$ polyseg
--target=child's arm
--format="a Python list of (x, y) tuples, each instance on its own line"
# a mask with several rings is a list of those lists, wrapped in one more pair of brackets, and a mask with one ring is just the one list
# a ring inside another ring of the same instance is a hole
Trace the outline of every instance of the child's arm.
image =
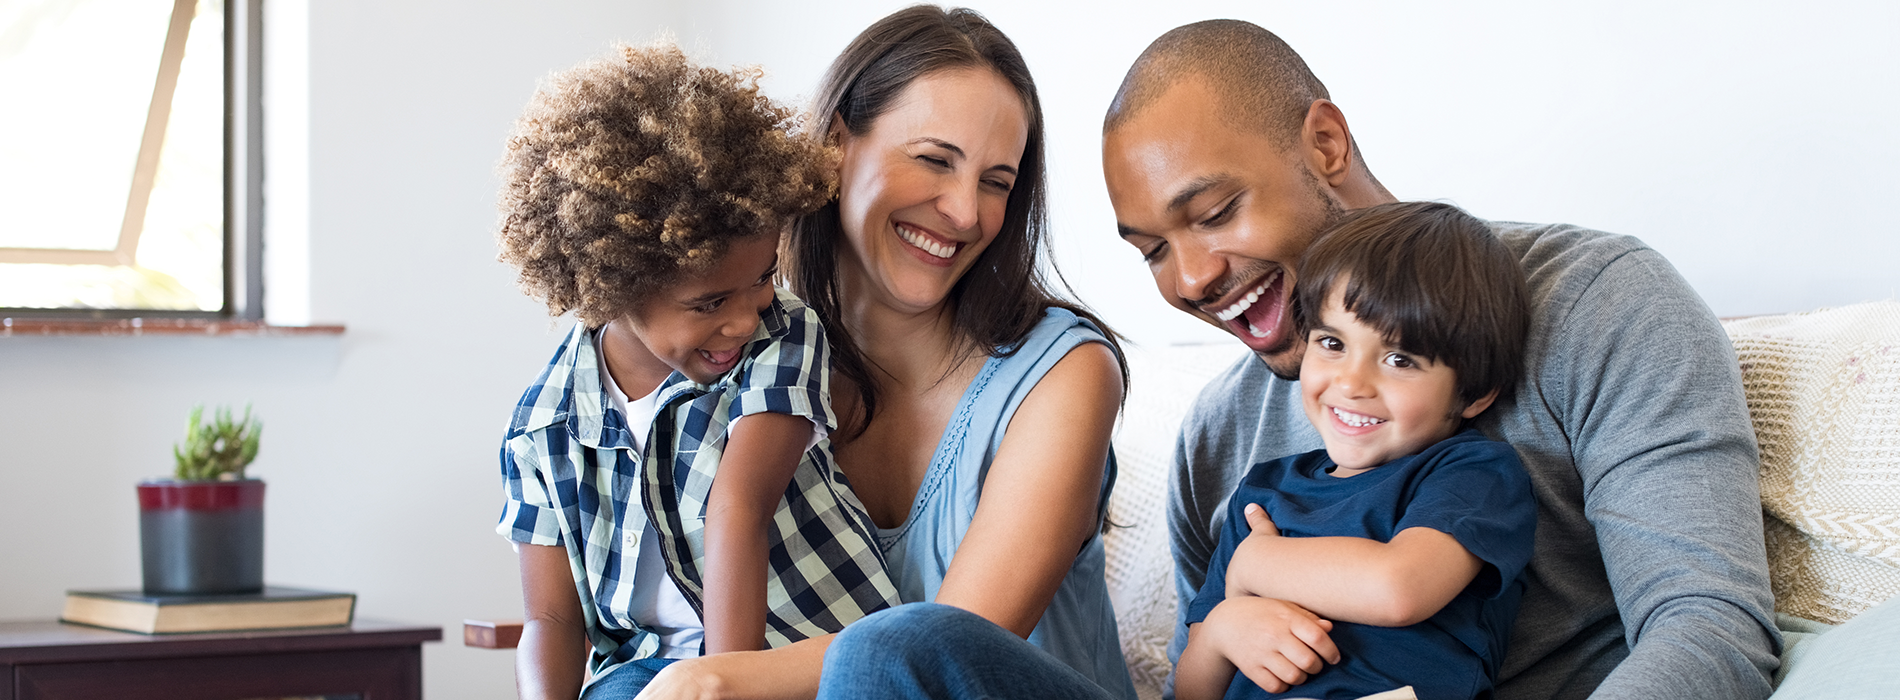
[(767, 530), (796, 468), (811, 440), (815, 424), (803, 416), (765, 412), (746, 415), (734, 423), (710, 492), (704, 531), (706, 558), (703, 576), (704, 652), (755, 651), (763, 648), (766, 625)]
[(1175, 667), (1175, 689), (1177, 700), (1209, 700), (1223, 698), (1237, 670), (1244, 673), (1253, 683), (1270, 693), (1284, 692), (1322, 670), (1325, 664), (1339, 662), (1339, 652), (1330, 640), (1331, 622), (1287, 601), (1247, 596), (1224, 600), (1211, 611), (1204, 622), (1188, 626), (1188, 642)]
[(1404, 626), (1421, 622), (1441, 609), (1480, 574), (1483, 564), (1452, 536), (1430, 528), (1412, 527), (1399, 532), (1388, 542), (1349, 537), (1283, 538), (1262, 507), (1250, 503), (1244, 510), (1252, 533), (1237, 546), (1227, 577), (1228, 596), (1249, 595), (1293, 601), (1325, 618), (1385, 627)]
[(589, 650), (579, 596), (572, 576), (568, 554), (564, 547), (527, 544), (517, 544), (524, 601), (524, 624), (516, 655), (518, 696), (524, 700), (569, 700), (578, 697), (584, 678), (584, 669)]

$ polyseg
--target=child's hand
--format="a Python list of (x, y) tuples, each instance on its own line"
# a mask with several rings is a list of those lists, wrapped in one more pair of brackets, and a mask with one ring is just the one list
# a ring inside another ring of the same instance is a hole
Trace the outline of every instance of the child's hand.
[(1212, 611), (1200, 631), (1218, 652), (1254, 683), (1269, 693), (1284, 692), (1322, 670), (1325, 664), (1337, 664), (1340, 656), (1328, 633), (1333, 629), (1332, 623), (1293, 603), (1270, 598), (1243, 597), (1226, 599)]
[[(1265, 553), (1257, 551), (1266, 540), (1276, 539), (1281, 536), (1275, 524), (1260, 504), (1248, 504), (1244, 509), (1244, 515), (1252, 533), (1238, 545), (1230, 564), (1230, 571), (1239, 568), (1254, 566), (1271, 566), (1267, 561)], [(1245, 577), (1231, 575), (1227, 577), (1227, 598), (1256, 595), (1241, 584)]]

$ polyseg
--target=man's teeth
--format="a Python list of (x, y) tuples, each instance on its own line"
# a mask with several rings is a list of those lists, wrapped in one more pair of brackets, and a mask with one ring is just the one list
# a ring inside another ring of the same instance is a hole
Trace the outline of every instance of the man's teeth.
[[(1216, 318), (1224, 322), (1232, 319), (1243, 313), (1254, 305), (1270, 284), (1272, 279), (1261, 284), (1252, 290), (1248, 294), (1231, 306), (1215, 313)], [(1264, 337), (1265, 333), (1252, 328), (1249, 323), (1250, 332), (1257, 337)]]
[(912, 231), (906, 227), (900, 225), (895, 228), (902, 239), (913, 246), (922, 250), (936, 257), (948, 259), (954, 255), (957, 249), (955, 245), (942, 245), (923, 235)]
[(1365, 427), (1384, 423), (1386, 420), (1349, 412), (1343, 410), (1335, 407), (1331, 409), (1337, 418), (1342, 422), (1350, 426), (1357, 427)]

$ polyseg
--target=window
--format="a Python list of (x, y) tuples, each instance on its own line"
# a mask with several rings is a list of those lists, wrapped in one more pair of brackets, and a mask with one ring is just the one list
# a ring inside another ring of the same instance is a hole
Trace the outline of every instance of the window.
[(9, 106), (0, 112), (0, 217), (0, 308), (10, 315), (80, 313), (97, 316), (202, 316), (253, 319), (261, 316), (258, 245), (260, 202), (258, 0), (18, 0), (0, 5), (0, 98)]

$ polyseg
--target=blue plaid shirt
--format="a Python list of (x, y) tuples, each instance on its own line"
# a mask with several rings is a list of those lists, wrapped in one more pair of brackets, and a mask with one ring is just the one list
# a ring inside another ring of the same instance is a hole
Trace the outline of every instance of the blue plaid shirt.
[[(752, 413), (773, 412), (806, 417), (829, 430), (837, 426), (829, 404), (830, 357), (818, 316), (788, 291), (779, 290), (738, 365), (712, 385), (698, 385), (677, 372), (660, 385), (655, 418), (644, 455), (634, 451), (625, 418), (603, 390), (593, 331), (578, 323), (542, 374), (519, 400), (500, 455), (506, 501), (497, 531), (514, 542), (566, 547), (594, 653), (593, 674), (596, 679), (618, 664), (657, 654), (659, 636), (631, 617), (634, 566), (646, 523), (653, 523), (670, 578), (703, 619), (704, 520), (706, 505), (732, 421)], [(839, 630), (851, 621), (900, 601), (873, 536), (875, 529), (832, 458), (828, 438), (807, 448), (768, 531), (767, 647), (774, 647)]]

